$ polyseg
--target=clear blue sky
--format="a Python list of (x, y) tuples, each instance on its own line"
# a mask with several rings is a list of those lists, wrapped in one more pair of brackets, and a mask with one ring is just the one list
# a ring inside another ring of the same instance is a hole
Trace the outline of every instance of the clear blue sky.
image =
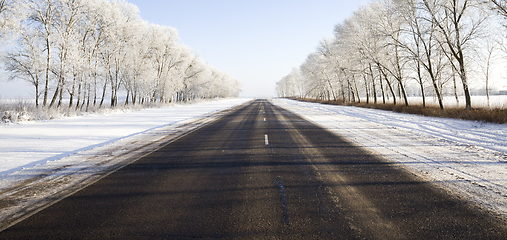
[(356, 0), (352, 1), (336, 0), (172, 0), (168, 1), (152, 0), (129, 0), (138, 7), (143, 19), (153, 23), (175, 27), (178, 31), (181, 41), (199, 54), (204, 61), (238, 79), (244, 83), (242, 96), (249, 97), (268, 97), (274, 95), (276, 82), (289, 73), (293, 67), (299, 67), (309, 53), (314, 52), (320, 41), (326, 37), (332, 37), (334, 26), (350, 16), (362, 4), (366, 4), (370, 0)]
[[(308, 54), (314, 51), (322, 39), (332, 37), (334, 26), (350, 16), (363, 4), (370, 2), (369, 0), (252, 0), (128, 0), (139, 8), (142, 18), (152, 23), (174, 27), (178, 30), (180, 39), (210, 65), (228, 73), (243, 82), (243, 97), (267, 97), (274, 96), (276, 82), (289, 73), (292, 68), (300, 66)], [(31, 97), (32, 88), (23, 83), (6, 83), (2, 81), (0, 85), (0, 96), (5, 98), (22, 96)]]

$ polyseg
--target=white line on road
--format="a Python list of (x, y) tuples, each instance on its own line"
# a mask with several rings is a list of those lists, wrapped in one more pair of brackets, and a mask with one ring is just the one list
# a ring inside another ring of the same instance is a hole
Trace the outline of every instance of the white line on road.
[(268, 136), (269, 135), (265, 134), (265, 145), (269, 145)]

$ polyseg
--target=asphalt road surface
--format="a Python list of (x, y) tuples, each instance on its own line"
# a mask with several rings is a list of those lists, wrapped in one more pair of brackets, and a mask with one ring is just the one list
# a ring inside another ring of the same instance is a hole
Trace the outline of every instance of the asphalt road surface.
[(395, 164), (381, 158), (265, 100), (257, 100), (223, 117), (218, 121), (196, 130), (68, 197), (0, 233), (0, 239), (191, 239), (195, 238), (256, 239), (507, 239), (506, 223), (428, 183), (424, 182)]

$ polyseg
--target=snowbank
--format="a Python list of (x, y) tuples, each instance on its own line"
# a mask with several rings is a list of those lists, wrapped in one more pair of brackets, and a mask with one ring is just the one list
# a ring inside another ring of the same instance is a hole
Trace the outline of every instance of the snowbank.
[(340, 135), (345, 137), (374, 153), (379, 154), (385, 158), (401, 164), (405, 168), (427, 181), (432, 182), (460, 196), (500, 215), (507, 218), (507, 124), (488, 124), (471, 121), (435, 118), (389, 112), (380, 110), (309, 103), (283, 99), (277, 99), (272, 102)]
[(198, 116), (226, 109), (246, 102), (251, 99), (228, 99), (192, 104), (183, 104), (167, 107), (125, 112), (115, 112), (105, 115), (92, 115), (68, 118), (56, 120), (33, 122), (21, 122), (17, 124), (0, 125), (0, 175), (6, 175), (20, 170), (60, 159), (78, 152), (105, 145), (121, 139)]

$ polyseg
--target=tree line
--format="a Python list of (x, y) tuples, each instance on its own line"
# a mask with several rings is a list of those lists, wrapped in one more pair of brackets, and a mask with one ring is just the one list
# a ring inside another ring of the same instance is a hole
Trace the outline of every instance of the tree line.
[(426, 106), (426, 97), (431, 96), (438, 100), (439, 107), (443, 109), (443, 96), (451, 94), (459, 101), (459, 94), (464, 96), (466, 109), (471, 109), (471, 77), (476, 82), (483, 84), (489, 101), (490, 80), (494, 66), (503, 60), (498, 57), (507, 52), (506, 37), (507, 2), (503, 0), (374, 0), (353, 13), (353, 15), (335, 26), (333, 38), (323, 40), (315, 52), (310, 54), (302, 65), (277, 82), (276, 90), (279, 97), (295, 97), (331, 100), (342, 100), (346, 102), (374, 102), (390, 100), (395, 104), (400, 103), (409, 106), (407, 88), (417, 87), (416, 95), (422, 97), (422, 105)]
[(180, 42), (176, 29), (149, 23), (141, 19), (138, 8), (126, 1), (110, 0), (0, 0), (0, 40), (9, 43), (3, 50), (3, 64), (12, 79), (22, 79), (29, 82), (35, 89), (35, 104), (50, 108), (59, 107), (64, 104), (77, 108), (87, 108), (91, 106), (102, 106), (107, 100), (112, 107), (118, 105), (119, 95), (126, 97), (125, 104), (141, 104), (151, 102), (173, 102), (222, 97), (237, 97), (242, 86), (238, 80), (223, 72), (210, 66), (196, 55), (186, 46)]

